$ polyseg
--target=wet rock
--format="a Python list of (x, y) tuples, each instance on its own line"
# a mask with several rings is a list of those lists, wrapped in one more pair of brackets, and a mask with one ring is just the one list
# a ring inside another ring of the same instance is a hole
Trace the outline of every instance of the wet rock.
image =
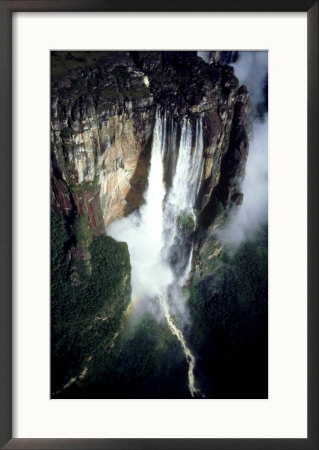
[[(196, 52), (137, 52), (101, 52), (101, 56), (94, 64), (72, 69), (64, 75), (58, 75), (52, 78), (51, 123), (51, 138), (53, 173), (53, 201), (55, 209), (66, 216), (75, 215), (82, 211), (89, 213), (89, 226), (96, 235), (103, 233), (107, 224), (126, 215), (141, 205), (149, 168), (150, 152), (156, 110), (158, 106), (167, 111), (168, 121), (177, 127), (177, 139), (180, 134), (182, 116), (188, 116), (194, 126), (200, 114), (203, 119), (203, 132), (205, 161), (203, 178), (197, 203), (200, 219), (206, 225), (214, 220), (214, 208), (220, 201), (227, 210), (244, 172), (248, 151), (248, 132), (247, 115), (249, 100), (247, 89), (243, 86), (239, 87), (233, 68), (225, 64), (235, 61), (236, 52), (210, 52), (209, 65), (198, 57)], [(92, 201), (91, 185), (97, 184)], [(177, 158), (167, 157), (167, 165)]]
[(237, 205), (238, 206), (242, 205), (244, 197), (244, 194), (242, 193), (234, 193), (231, 198), (231, 201)]

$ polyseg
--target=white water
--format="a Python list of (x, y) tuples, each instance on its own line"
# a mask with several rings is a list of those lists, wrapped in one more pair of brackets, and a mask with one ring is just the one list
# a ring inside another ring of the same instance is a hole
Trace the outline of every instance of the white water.
[[(181, 214), (195, 218), (194, 207), (203, 171), (203, 153), (202, 120), (198, 118), (196, 125), (195, 145), (192, 149), (192, 129), (190, 121), (184, 118), (182, 123), (181, 136), (176, 167), (171, 188), (167, 195), (164, 183), (164, 164), (163, 159), (166, 151), (175, 151), (175, 130), (173, 121), (168, 126), (166, 112), (162, 117), (158, 110), (154, 129), (151, 160), (147, 191), (144, 196), (145, 202), (139, 211), (110, 225), (108, 229), (108, 234), (119, 240), (127, 242), (129, 248), (132, 266), (132, 302), (146, 301), (150, 303), (152, 299), (157, 298), (162, 308), (169, 330), (179, 340), (188, 364), (188, 386), (192, 397), (203, 396), (195, 384), (194, 373), (195, 359), (185, 340), (182, 330), (177, 323), (177, 319), (182, 320), (186, 314), (185, 299), (183, 288), (188, 280), (192, 265), (193, 243), (184, 244), (185, 238), (181, 237), (180, 218)], [(166, 139), (167, 128), (173, 133)], [(164, 148), (167, 141), (170, 148)]]
[(176, 336), (181, 345), (187, 361), (188, 365), (188, 386), (192, 397), (204, 397), (204, 396), (197, 387), (196, 389), (194, 374), (195, 359), (189, 348), (186, 343), (185, 339), (182, 332), (175, 323), (173, 318), (169, 311), (167, 303), (166, 297), (162, 296), (159, 296), (159, 300), (163, 308), (166, 320), (167, 320), (168, 327), (172, 334)]
[(164, 230), (165, 240), (164, 257), (168, 262), (172, 252), (172, 248), (175, 244), (175, 252), (180, 253), (175, 259), (179, 256), (180, 262), (179, 273), (175, 273), (179, 279), (181, 288), (186, 284), (191, 267), (192, 245), (188, 252), (188, 262), (185, 269), (185, 263), (187, 260), (183, 254), (183, 239), (180, 232), (179, 223), (182, 217), (191, 219), (196, 225), (196, 216), (194, 211), (194, 207), (198, 192), (203, 171), (203, 162), (204, 164), (203, 152), (202, 119), (196, 121), (195, 147), (192, 154), (192, 129), (190, 121), (184, 118), (182, 125), (181, 136), (177, 163), (173, 183), (164, 206)]
[(255, 235), (268, 220), (268, 115), (266, 112), (262, 118), (256, 115), (258, 102), (264, 102), (264, 82), (268, 75), (268, 51), (244, 51), (239, 53), (239, 60), (235, 63), (231, 64), (235, 70), (235, 74), (241, 83), (247, 86), (250, 97), (250, 117), (253, 127), (252, 135), (249, 136), (249, 155), (247, 161), (245, 172), (245, 176), (242, 182), (241, 191), (244, 195), (244, 201), (242, 206), (234, 210), (230, 220), (221, 228), (216, 230), (216, 237), (229, 248), (235, 249), (243, 242), (247, 240), (251, 240)]

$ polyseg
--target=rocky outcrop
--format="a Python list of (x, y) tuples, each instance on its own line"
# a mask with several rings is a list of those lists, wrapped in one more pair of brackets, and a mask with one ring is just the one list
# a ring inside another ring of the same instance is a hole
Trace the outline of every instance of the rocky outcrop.
[[(81, 209), (78, 196), (74, 192), (98, 191), (100, 207), (96, 206), (95, 195), (87, 199), (90, 222), (98, 224), (98, 232), (100, 232), (100, 216), (103, 217), (104, 228), (110, 222), (126, 214), (139, 205), (143, 196), (129, 195), (133, 189), (143, 192), (147, 171), (147, 158), (143, 166), (141, 155), (147, 153), (152, 132), (154, 117), (153, 99), (143, 80), (143, 74), (137, 70), (127, 70), (123, 64), (128, 64), (127, 59), (119, 54), (118, 65), (113, 66), (111, 61), (101, 59), (99, 67), (82, 68), (72, 71), (65, 76), (54, 79), (52, 85), (52, 103), (51, 138), (53, 158), (53, 179), (62, 179), (70, 189), (63, 193), (64, 201), (57, 195), (55, 199), (55, 206), (63, 210), (63, 204), (68, 205), (63, 214), (70, 215), (69, 207), (72, 203), (77, 210)], [(130, 97), (122, 96), (126, 89)], [(125, 81), (126, 76), (130, 85)]]
[[(212, 164), (212, 171), (208, 179), (207, 187), (202, 186), (205, 193), (203, 197), (205, 201), (202, 204), (202, 213), (200, 218), (201, 222), (204, 227), (211, 225), (213, 221), (217, 219), (218, 210), (222, 212), (221, 204), (225, 211), (234, 203), (238, 205), (243, 201), (243, 194), (237, 191), (244, 176), (249, 146), (248, 138), (249, 124), (247, 123), (248, 103), (248, 94), (246, 88), (243, 86), (238, 89), (234, 104), (232, 121), (229, 123), (230, 127), (229, 132), (223, 147), (219, 153), (219, 159)], [(212, 148), (218, 148), (217, 145)]]
[[(177, 141), (179, 137), (181, 120), (187, 115), (194, 125), (200, 114), (203, 119), (204, 147), (205, 157), (204, 174), (197, 204), (201, 225), (207, 227), (213, 222), (219, 205), (226, 209), (234, 202), (240, 202), (239, 182), (243, 175), (248, 151), (247, 126), (248, 93), (244, 86), (240, 88), (232, 67), (224, 64), (234, 60), (236, 55), (210, 51), (210, 65), (198, 57), (196, 52), (100, 52), (93, 64), (77, 56), (77, 52), (68, 53), (66, 60), (73, 68), (52, 78), (51, 125), (52, 183), (52, 207), (71, 221), (78, 214), (87, 214), (89, 227), (94, 235), (100, 235), (109, 223), (128, 214), (141, 204), (147, 179), (153, 130), (156, 110), (159, 107), (166, 110), (168, 127), (173, 122), (177, 128)], [(57, 51), (52, 57), (53, 64), (60, 57)], [(174, 158), (167, 156), (168, 166), (173, 164)]]
[(228, 64), (237, 62), (237, 61), (239, 57), (239, 51), (211, 51), (209, 52), (208, 53), (208, 58), (207, 56), (208, 63), (213, 64)]
[[(193, 147), (196, 148), (195, 130), (199, 123), (203, 124), (204, 168), (196, 203), (197, 214), (181, 214), (178, 218), (179, 232), (186, 238), (180, 241), (188, 252), (195, 235), (194, 255), (196, 274), (201, 249), (205, 252), (205, 239), (196, 238), (205, 234), (205, 229), (221, 225), (226, 210), (244, 201), (239, 186), (244, 173), (248, 151), (248, 128), (247, 115), (249, 100), (246, 88), (239, 85), (233, 69), (228, 64), (237, 56), (210, 51), (209, 61), (205, 62), (194, 52), (52, 52), (51, 130), (51, 200), (53, 212), (51, 223), (51, 311), (53, 340), (52, 357), (52, 391), (61, 396), (72, 395), (87, 376), (87, 372), (103, 378), (108, 363), (106, 353), (111, 350), (121, 329), (130, 292), (130, 258), (127, 245), (104, 235), (108, 224), (130, 213), (141, 205), (147, 183), (156, 113), (159, 108), (165, 116), (167, 145), (164, 160), (167, 192), (171, 185), (177, 160), (183, 120), (192, 126)], [(221, 250), (213, 244), (211, 259), (217, 258)]]

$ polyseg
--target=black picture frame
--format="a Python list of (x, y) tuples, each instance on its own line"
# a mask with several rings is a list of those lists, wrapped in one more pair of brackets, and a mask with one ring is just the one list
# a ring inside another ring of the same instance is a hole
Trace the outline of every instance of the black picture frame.
[[(276, 449), (280, 450), (307, 449), (319, 449), (319, 440), (318, 351), (318, 308), (319, 294), (318, 289), (319, 257), (318, 234), (319, 224), (318, 193), (319, 189), (318, 104), (318, 1), (312, 0), (199, 0), (195, 2), (188, 0), (140, 0), (134, 2), (130, 0), (0, 0), (0, 87), (1, 91), (0, 114), (0, 296), (0, 442), (1, 448), (10, 449), (111, 449), (125, 450), (162, 449), (200, 450), (219, 449), (229, 450), (250, 449)], [(308, 264), (308, 437), (304, 439), (12, 439), (12, 253), (15, 244), (12, 240), (12, 194), (14, 187), (12, 176), (12, 72), (11, 68), (12, 56), (12, 13), (17, 11), (44, 12), (54, 11), (69, 12), (86, 11), (147, 12), (203, 12), (207, 11), (240, 12), (307, 12), (308, 107)]]

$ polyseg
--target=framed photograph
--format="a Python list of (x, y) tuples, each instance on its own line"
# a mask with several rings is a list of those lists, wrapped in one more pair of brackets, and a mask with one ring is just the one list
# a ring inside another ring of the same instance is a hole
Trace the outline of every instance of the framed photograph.
[(318, 243), (317, 239), (318, 160), (318, 1), (213, 3), (134, 5), (83, 1), (0, 2), (2, 74), (1, 167), (1, 337), (0, 342), (1, 448), (209, 449), (318, 449)]

